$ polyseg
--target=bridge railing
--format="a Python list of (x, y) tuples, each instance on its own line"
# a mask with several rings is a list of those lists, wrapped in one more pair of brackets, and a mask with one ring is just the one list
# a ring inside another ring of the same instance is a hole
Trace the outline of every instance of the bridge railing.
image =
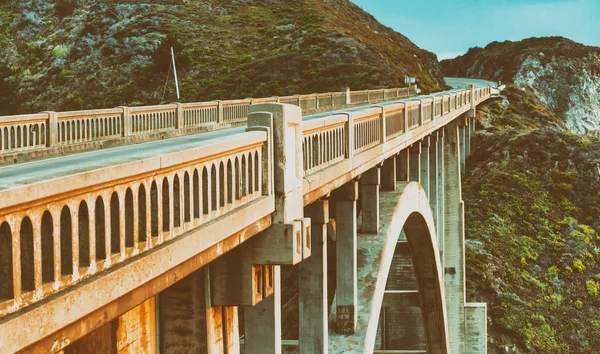
[(35, 114), (0, 117), (0, 155), (60, 146), (68, 146), (106, 140), (111, 140), (147, 134), (214, 126), (228, 127), (233, 124), (246, 122), (250, 105), (271, 102), (287, 103), (299, 106), (307, 114), (354, 105), (373, 103), (405, 97), (414, 94), (415, 90), (406, 88), (371, 90), (334, 92), (317, 94), (221, 101), (190, 103), (135, 107), (120, 107), (108, 109), (60, 112), (46, 112)]
[[(445, 117), (458, 110), (462, 112), (471, 108), (491, 96), (490, 87), (467, 90), (458, 90), (454, 92), (423, 98), (419, 100), (412, 100), (373, 107), (368, 107), (357, 111), (337, 112), (329, 116), (312, 120), (303, 121), (303, 138), (302, 143), (305, 175), (311, 175), (339, 162), (352, 157), (405, 133)], [(470, 103), (472, 95), (474, 97), (472, 106)]]
[[(233, 136), (208, 142), (196, 148), (106, 168), (34, 183), (19, 187), (0, 191), (0, 317), (12, 313), (103, 271), (117, 266), (195, 228), (203, 226), (216, 219), (235, 212), (251, 203), (271, 195), (272, 171), (269, 167), (273, 162), (269, 154), (272, 139), (267, 131), (249, 131)], [(139, 117), (140, 130), (150, 126), (173, 126), (173, 108), (163, 106), (160, 114), (146, 108), (139, 108), (130, 114)], [(74, 126), (94, 127), (95, 131), (110, 131), (112, 122), (103, 111), (97, 118), (79, 121), (76, 114), (64, 120), (65, 132)], [(66, 141), (79, 138), (65, 133)]]

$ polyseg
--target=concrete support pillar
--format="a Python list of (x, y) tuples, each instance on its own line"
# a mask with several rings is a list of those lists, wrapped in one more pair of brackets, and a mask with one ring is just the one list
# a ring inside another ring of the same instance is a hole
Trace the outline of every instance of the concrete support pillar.
[(445, 202), (445, 196), (444, 179), (445, 171), (444, 167), (445, 157), (444, 153), (445, 139), (445, 128), (443, 128), (438, 131), (437, 144), (438, 148), (437, 153), (437, 189), (438, 193), (437, 204), (438, 208), (437, 225), (438, 245), (440, 254), (440, 258), (443, 263), (443, 255), (445, 224), (444, 220)]
[(421, 159), (420, 157), (421, 153), (421, 144), (422, 143), (418, 142), (414, 144), (409, 148), (409, 181), (413, 181), (420, 182), (420, 178), (421, 166), (420, 167)]
[(401, 151), (396, 157), (397, 160), (396, 165), (397, 170), (396, 175), (397, 181), (409, 181), (409, 167), (410, 157), (409, 148)]
[(365, 172), (360, 179), (360, 183), (362, 207), (362, 218), (361, 233), (377, 234), (379, 227), (379, 198), (380, 176), (380, 170), (378, 166)]
[(465, 121), (467, 124), (467, 126), (465, 130), (465, 157), (469, 157), (471, 153), (471, 136), (473, 129), (473, 125), (474, 117), (472, 117), (470, 113), (466, 118)]
[[(205, 354), (215, 354), (224, 352), (223, 311), (223, 306), (211, 306), (208, 273), (204, 268), (191, 274), (160, 293), (159, 297), (159, 340), (161, 353), (191, 352)], [(185, 327), (185, 331), (180, 330)]]
[(438, 226), (438, 182), (438, 171), (437, 173), (438, 165), (438, 133), (434, 132), (430, 137), (429, 158), (429, 202), (431, 207), (435, 225), (437, 232)]
[(381, 172), (381, 189), (385, 191), (396, 191), (397, 170), (396, 163), (396, 158), (395, 156), (385, 160), (382, 167)]
[(464, 206), (461, 191), (461, 178), (460, 129), (456, 121), (447, 125), (444, 148), (444, 186), (445, 192), (444, 209), (444, 252), (445, 294), (447, 310), (450, 341), (450, 353), (465, 353), (464, 343), (465, 335), (465, 326), (464, 307), (465, 303), (464, 226)]
[(273, 294), (258, 304), (253, 307), (244, 307), (245, 330), (244, 349), (245, 354), (280, 354), (282, 349), (281, 340), (281, 283), (280, 266), (273, 266)]
[(458, 124), (459, 144), (459, 151), (461, 172), (461, 176), (465, 176), (466, 158), (466, 131), (468, 127), (465, 123), (465, 117), (462, 117), (457, 120), (459, 120)]
[(329, 221), (329, 203), (326, 199), (314, 203), (305, 208), (305, 216), (310, 217), (312, 225), (312, 252), (310, 257), (299, 264), (299, 354), (328, 354), (328, 305), (327, 288), (328, 284), (327, 277), (327, 225)]
[(465, 350), (468, 354), (487, 354), (487, 304), (483, 303), (467, 303), (465, 306), (466, 336)]
[(352, 334), (356, 331), (357, 317), (356, 307), (357, 305), (357, 220), (356, 201), (358, 198), (358, 182), (352, 181), (337, 190), (336, 200), (336, 224), (337, 228), (336, 233), (336, 322), (337, 332), (343, 334)]
[(430, 151), (430, 139), (431, 138), (427, 137), (422, 140), (421, 144), (420, 165), (420, 176), (419, 182), (423, 188), (426, 194), (429, 198), (429, 182), (430, 176), (429, 171), (430, 163), (429, 165)]

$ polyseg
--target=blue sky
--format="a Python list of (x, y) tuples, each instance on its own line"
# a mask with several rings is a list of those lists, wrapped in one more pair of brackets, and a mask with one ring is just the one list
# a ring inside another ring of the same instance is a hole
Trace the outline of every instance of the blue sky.
[(531, 37), (552, 36), (563, 36), (587, 45), (600, 46), (600, 0), (424, 0), (351, 0), (378, 19), (383, 24), (403, 34), (420, 47), (437, 54), (440, 59), (450, 58), (464, 53), (471, 47), (477, 46), (482, 47), (493, 41), (518, 40)]

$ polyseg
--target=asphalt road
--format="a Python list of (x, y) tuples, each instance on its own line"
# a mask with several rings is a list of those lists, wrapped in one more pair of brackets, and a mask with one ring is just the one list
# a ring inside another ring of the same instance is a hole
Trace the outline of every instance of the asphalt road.
[[(0, 167), (0, 189), (9, 189), (45, 180), (66, 176), (152, 157), (180, 151), (204, 145), (210, 144), (212, 140), (237, 134), (241, 134), (245, 131), (245, 127), (240, 127), (173, 138), (139, 144), (129, 145), (87, 152), (71, 154), (67, 156), (57, 157)], [(464, 89), (469, 84), (474, 84), (479, 87), (494, 84), (483, 80), (446, 78), (446, 83), (456, 89)], [(304, 121), (332, 115), (332, 111), (303, 117)], [(338, 111), (358, 111), (366, 106), (361, 106)], [(393, 103), (406, 101), (406, 99), (378, 104), (379, 105), (388, 105)]]

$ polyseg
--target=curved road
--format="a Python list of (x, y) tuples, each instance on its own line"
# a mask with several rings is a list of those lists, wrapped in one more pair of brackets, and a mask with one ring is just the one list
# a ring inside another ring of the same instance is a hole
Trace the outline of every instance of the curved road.
[[(0, 167), (0, 190), (9, 189), (41, 181), (93, 170), (184, 150), (209, 144), (212, 140), (245, 132), (245, 127), (240, 127), (167, 139), (139, 144), (129, 145), (57, 157)], [(446, 78), (446, 83), (456, 89), (463, 89), (470, 84), (474, 84), (478, 87), (496, 84), (488, 81), (471, 79)], [(304, 120), (315, 119), (331, 115), (335, 112), (357, 111), (370, 105), (366, 105), (347, 109), (316, 114), (303, 117)], [(399, 102), (414, 100), (414, 98), (381, 103), (376, 105), (388, 105)], [(442, 92), (445, 93), (452, 92), (453, 90)], [(442, 94), (441, 92), (433, 95)]]

